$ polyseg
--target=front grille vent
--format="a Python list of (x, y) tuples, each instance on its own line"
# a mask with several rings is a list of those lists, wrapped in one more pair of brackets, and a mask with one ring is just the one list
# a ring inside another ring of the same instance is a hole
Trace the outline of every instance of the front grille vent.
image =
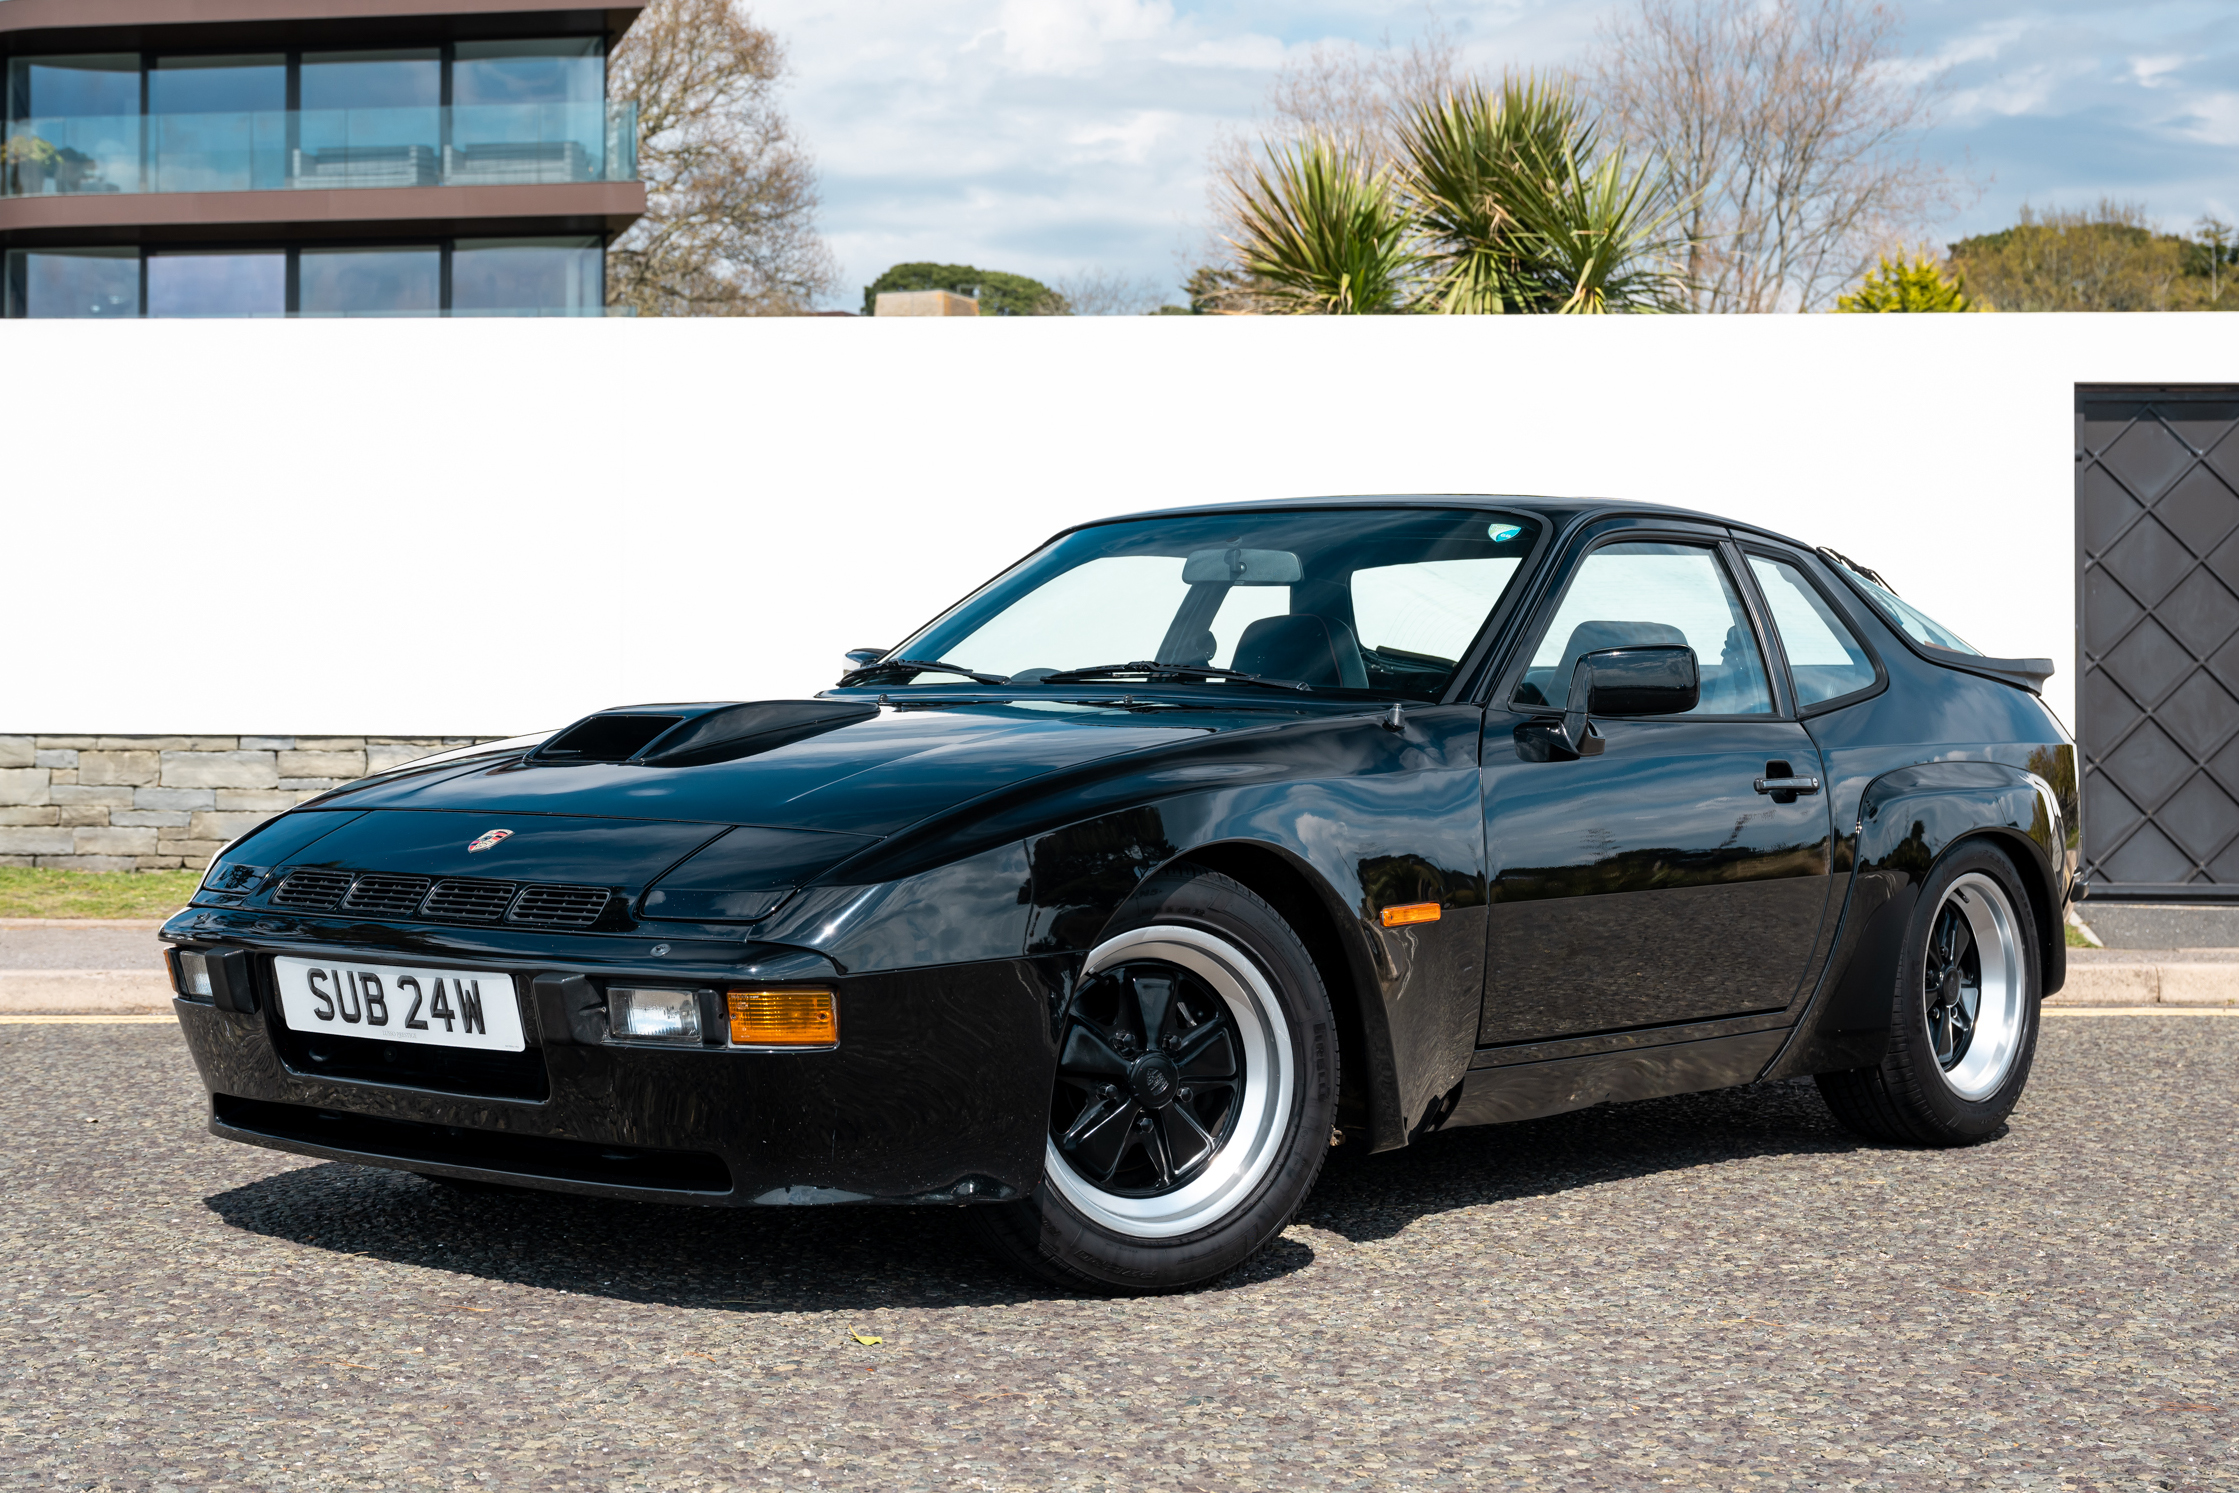
[(509, 920), (515, 923), (559, 927), (588, 927), (595, 923), (606, 907), (609, 895), (605, 888), (573, 886), (532, 886), (524, 887), (512, 909)]
[(309, 910), (326, 910), (334, 908), (351, 887), (353, 876), (347, 872), (312, 870), (298, 870), (289, 874), (272, 899), (276, 905)]
[(435, 922), (493, 924), (560, 929), (590, 929), (605, 921), (616, 904), (610, 888), (580, 885), (541, 885), (467, 878), (439, 879), (426, 875), (301, 868), (290, 872), (271, 895), (272, 906), (311, 912), (339, 912), (373, 919), (424, 919)]
[(430, 918), (474, 922), (496, 922), (504, 916), (517, 890), (514, 883), (482, 880), (453, 879), (438, 882), (427, 898), (424, 910)]
[(359, 876), (341, 903), (343, 909), (380, 916), (406, 916), (418, 908), (430, 885), (430, 878), (422, 876), (367, 874)]

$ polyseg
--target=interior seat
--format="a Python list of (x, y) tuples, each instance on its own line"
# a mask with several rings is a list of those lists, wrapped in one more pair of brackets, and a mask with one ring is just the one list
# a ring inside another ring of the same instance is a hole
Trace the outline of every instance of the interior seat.
[(1236, 646), (1231, 668), (1272, 678), (1359, 689), (1368, 688), (1365, 665), (1353, 630), (1343, 622), (1311, 612), (1260, 618), (1247, 625)]

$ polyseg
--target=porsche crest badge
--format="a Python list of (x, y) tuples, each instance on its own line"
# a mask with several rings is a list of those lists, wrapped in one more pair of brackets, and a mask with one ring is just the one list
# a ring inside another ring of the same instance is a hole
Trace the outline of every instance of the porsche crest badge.
[(470, 853), (480, 852), (494, 847), (514, 834), (510, 829), (498, 828), (486, 832), (471, 842), (467, 848)]

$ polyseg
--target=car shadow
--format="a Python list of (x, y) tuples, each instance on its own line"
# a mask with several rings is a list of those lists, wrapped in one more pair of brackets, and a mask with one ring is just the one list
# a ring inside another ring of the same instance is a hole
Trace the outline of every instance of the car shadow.
[(1390, 1238), (1427, 1215), (1756, 1157), (1850, 1152), (1866, 1145), (1840, 1126), (1808, 1079), (1594, 1107), (1524, 1122), (1468, 1128), (1425, 1136), (1403, 1149), (1372, 1156), (1335, 1151), (1297, 1221), (1358, 1243)]
[[(985, 1257), (962, 1209), (847, 1207), (703, 1209), (536, 1192), (464, 1191), (405, 1172), (321, 1161), (207, 1197), (205, 1204), (232, 1228), (322, 1249), (505, 1282), (626, 1301), (748, 1313), (1016, 1304), (1067, 1296)], [(1388, 1238), (1428, 1215), (1748, 1157), (1857, 1149), (1807, 1086), (1776, 1084), (1597, 1108), (1541, 1120), (1427, 1136), (1404, 1150), (1373, 1156), (1335, 1152), (1297, 1221), (1358, 1243)], [(1293, 1233), (1218, 1282), (1226, 1290), (1291, 1275), (1314, 1262), (1313, 1246)]]

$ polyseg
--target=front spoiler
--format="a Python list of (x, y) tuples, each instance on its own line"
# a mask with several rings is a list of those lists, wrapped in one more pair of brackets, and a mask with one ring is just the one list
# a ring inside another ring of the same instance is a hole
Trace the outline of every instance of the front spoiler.
[(1023, 1197), (1040, 1179), (1055, 1058), (1051, 1010), (1064, 970), (1024, 958), (837, 979), (843, 1032), (838, 1049), (795, 1053), (544, 1040), (534, 1000), (524, 1000), (524, 1022), (547, 1079), (542, 1099), (481, 1095), (305, 1073), (282, 1057), (272, 1002), (253, 1015), (179, 999), (173, 1005), (212, 1102), (212, 1135), (306, 1156), (562, 1192), (710, 1206), (793, 1205), (848, 1202), (953, 1203)]

